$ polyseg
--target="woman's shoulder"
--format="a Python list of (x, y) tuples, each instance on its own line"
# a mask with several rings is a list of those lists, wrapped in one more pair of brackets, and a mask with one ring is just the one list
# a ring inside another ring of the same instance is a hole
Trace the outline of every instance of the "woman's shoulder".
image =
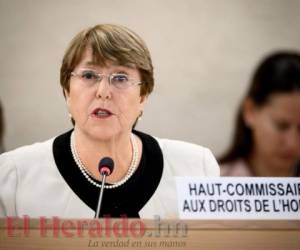
[(158, 144), (158, 145), (164, 154), (178, 156), (183, 157), (203, 157), (207, 155), (207, 154), (211, 154), (210, 150), (207, 148), (199, 145), (184, 141), (171, 139), (161, 138), (154, 136), (138, 131), (135, 130), (134, 133), (138, 135), (142, 140), (143, 143), (147, 145), (150, 144), (153, 146), (153, 144)]
[[(207, 148), (203, 146), (188, 142), (184, 141), (167, 139), (163, 138), (159, 138), (155, 137), (159, 144), (162, 150), (164, 157), (169, 164), (175, 166), (180, 166), (184, 169), (185, 175), (192, 175), (197, 172), (202, 172), (202, 175), (211, 176), (219, 176), (219, 167), (211, 151)], [(190, 169), (190, 173), (186, 170)]]
[(177, 140), (162, 138), (154, 137), (158, 142), (160, 146), (162, 149), (163, 150), (170, 153), (177, 153), (189, 155), (198, 154), (205, 154), (209, 149), (203, 146), (188, 142), (179, 140)]
[(2, 167), (2, 165), (13, 165), (18, 166), (20, 162), (21, 163), (26, 162), (29, 164), (43, 158), (48, 154), (49, 156), (49, 152), (52, 152), (52, 146), (54, 138), (49, 139), (43, 142), (39, 142), (29, 145), (22, 146), (10, 151), (1, 154), (0, 157), (0, 167)]

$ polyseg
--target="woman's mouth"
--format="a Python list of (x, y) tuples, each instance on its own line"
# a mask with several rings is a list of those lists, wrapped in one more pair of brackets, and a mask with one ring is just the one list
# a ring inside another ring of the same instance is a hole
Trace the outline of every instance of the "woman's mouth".
[(98, 118), (107, 118), (111, 116), (112, 115), (112, 111), (111, 113), (110, 111), (105, 109), (98, 108), (96, 109), (92, 112), (92, 116)]

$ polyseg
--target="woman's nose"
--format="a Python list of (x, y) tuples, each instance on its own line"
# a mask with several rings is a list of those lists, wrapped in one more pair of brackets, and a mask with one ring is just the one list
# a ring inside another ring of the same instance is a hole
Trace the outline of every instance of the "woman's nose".
[(110, 99), (111, 97), (111, 90), (110, 86), (109, 79), (108, 77), (104, 77), (98, 81), (97, 88), (96, 97), (102, 99)]

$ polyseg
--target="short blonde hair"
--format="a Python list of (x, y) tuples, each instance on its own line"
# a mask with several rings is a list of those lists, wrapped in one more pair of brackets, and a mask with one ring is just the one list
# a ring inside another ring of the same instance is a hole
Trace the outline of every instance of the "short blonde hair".
[(89, 47), (92, 49), (93, 57), (93, 61), (100, 66), (105, 66), (109, 61), (123, 66), (127, 66), (133, 68), (137, 68), (140, 74), (142, 83), (140, 95), (143, 96), (148, 95), (152, 92), (154, 85), (153, 67), (151, 57), (148, 49), (144, 41), (135, 33), (129, 29), (120, 25), (106, 24), (100, 24), (82, 31), (77, 34), (70, 43), (64, 55), (60, 72), (60, 82), (63, 89), (69, 92), (70, 77), (71, 73), (79, 63), (85, 50)]

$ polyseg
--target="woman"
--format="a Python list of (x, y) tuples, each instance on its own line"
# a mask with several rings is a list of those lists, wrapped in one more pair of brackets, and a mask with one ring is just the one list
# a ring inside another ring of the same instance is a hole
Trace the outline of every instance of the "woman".
[(300, 53), (289, 51), (282, 51), (270, 55), (262, 61), (255, 72), (249, 89), (243, 101), (238, 113), (233, 141), (227, 153), (218, 160), (221, 165), (221, 175), (226, 176), (268, 176), (272, 177), (281, 176), (300, 176), (299, 171), (300, 149)]
[(0, 180), (1, 185), (0, 196), (0, 216), (27, 214), (32, 217), (45, 216), (92, 218), (95, 214), (101, 181), (98, 166), (99, 160), (105, 157), (113, 158), (115, 168), (111, 175), (107, 177), (100, 216), (105, 215), (115, 217), (122, 216), (148, 218), (158, 215), (164, 218), (178, 218), (174, 177), (186, 175), (214, 176), (219, 174), (219, 168), (214, 158), (209, 150), (199, 146), (182, 142), (156, 138), (133, 129), (138, 119), (142, 115), (145, 103), (154, 86), (153, 68), (149, 51), (140, 37), (125, 27), (114, 25), (98, 25), (81, 32), (72, 40), (64, 56), (61, 69), (61, 84), (68, 109), (74, 125), (74, 129), (49, 141), (17, 149), (1, 156), (0, 161), (1, 165)]

